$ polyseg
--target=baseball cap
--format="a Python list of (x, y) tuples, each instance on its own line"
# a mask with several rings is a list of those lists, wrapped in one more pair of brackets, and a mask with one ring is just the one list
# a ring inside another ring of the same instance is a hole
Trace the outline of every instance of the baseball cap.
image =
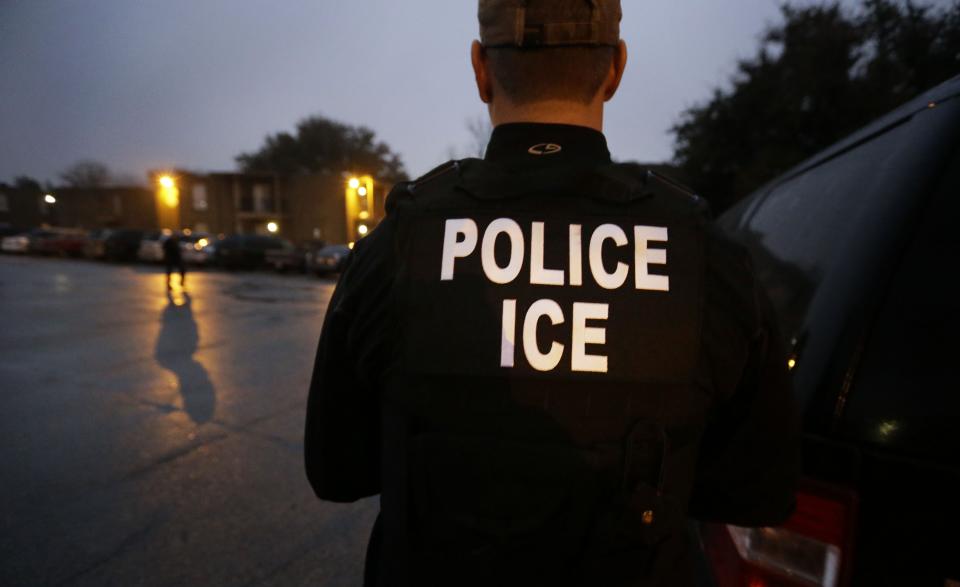
[(590, 46), (616, 46), (620, 39), (620, 23), (622, 12), (620, 0), (582, 0), (585, 7), (589, 7), (592, 15), (589, 20), (572, 21), (557, 8), (557, 0), (479, 0), (479, 19), (481, 43), (488, 48), (506, 47), (529, 48), (585, 45)]

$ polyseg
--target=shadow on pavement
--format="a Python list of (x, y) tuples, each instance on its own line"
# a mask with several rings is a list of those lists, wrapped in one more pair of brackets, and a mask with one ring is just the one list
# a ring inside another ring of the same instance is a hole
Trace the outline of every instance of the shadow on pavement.
[(215, 391), (205, 368), (192, 357), (198, 348), (199, 338), (198, 327), (192, 313), (190, 295), (182, 291), (182, 298), (168, 291), (168, 303), (162, 312), (160, 332), (156, 343), (155, 358), (158, 364), (176, 375), (178, 382), (178, 388), (183, 400), (184, 410), (196, 424), (202, 424), (212, 420), (216, 403)]

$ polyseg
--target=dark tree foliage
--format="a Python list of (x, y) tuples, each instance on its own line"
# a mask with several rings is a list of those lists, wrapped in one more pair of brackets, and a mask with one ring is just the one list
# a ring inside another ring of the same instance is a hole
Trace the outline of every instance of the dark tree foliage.
[(267, 137), (264, 144), (258, 151), (237, 156), (236, 161), (244, 172), (269, 172), (281, 175), (292, 175), (316, 173), (367, 173), (380, 180), (393, 182), (407, 179), (403, 164), (398, 156), (385, 143), (376, 141), (374, 131), (362, 126), (357, 127), (346, 125), (317, 115), (301, 120), (297, 125), (295, 134), (281, 132)]
[(43, 189), (39, 181), (29, 176), (19, 176), (14, 179), (13, 187), (20, 191), (32, 193), (40, 193)]
[(710, 100), (687, 109), (672, 130), (675, 136), (675, 160), (695, 189), (710, 201), (718, 213), (794, 165), (928, 89), (960, 73), (960, 0), (955, 0), (948, 8), (923, 6), (908, 0), (865, 0), (856, 11), (845, 10), (835, 3), (800, 7), (785, 5), (781, 8), (783, 22), (768, 28), (755, 57), (740, 61), (729, 88), (716, 89)]
[(60, 177), (66, 186), (74, 188), (97, 188), (105, 186), (110, 182), (111, 176), (108, 168), (105, 164), (95, 161), (86, 160), (77, 162), (61, 173)]

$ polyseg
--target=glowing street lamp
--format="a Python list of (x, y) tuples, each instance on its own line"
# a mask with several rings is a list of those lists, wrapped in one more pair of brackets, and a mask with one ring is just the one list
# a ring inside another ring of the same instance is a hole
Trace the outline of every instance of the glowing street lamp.
[(267, 225), (267, 230), (272, 234), (273, 234), (277, 233), (279, 229), (279, 225), (275, 222), (269, 222)]
[(177, 208), (179, 204), (179, 191), (173, 177), (169, 175), (163, 175), (157, 179), (160, 187), (159, 194), (160, 199), (168, 208)]
[(370, 224), (374, 216), (374, 181), (372, 177), (367, 175), (349, 177), (346, 183), (345, 204), (347, 236), (352, 241), (366, 236), (370, 231)]
[(45, 194), (44, 199), (45, 203), (50, 204), (52, 204), (51, 205), (56, 203), (56, 198), (51, 194)]

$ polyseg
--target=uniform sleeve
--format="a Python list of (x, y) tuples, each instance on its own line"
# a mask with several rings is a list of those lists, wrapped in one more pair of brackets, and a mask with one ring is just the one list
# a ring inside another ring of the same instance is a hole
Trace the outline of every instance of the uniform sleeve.
[(800, 426), (788, 370), (786, 354), (773, 309), (766, 294), (754, 276), (749, 257), (744, 249), (714, 234), (708, 240), (707, 300), (704, 327), (706, 366), (718, 399), (706, 427), (690, 509), (691, 515), (698, 519), (747, 526), (777, 525), (787, 519), (795, 507), (795, 492), (800, 470)]
[(392, 253), (391, 230), (386, 220), (363, 241), (358, 242), (329, 303), (317, 350), (308, 396), (304, 443), (305, 466), (308, 480), (319, 498), (339, 502), (351, 502), (380, 492), (380, 378), (392, 343)]

